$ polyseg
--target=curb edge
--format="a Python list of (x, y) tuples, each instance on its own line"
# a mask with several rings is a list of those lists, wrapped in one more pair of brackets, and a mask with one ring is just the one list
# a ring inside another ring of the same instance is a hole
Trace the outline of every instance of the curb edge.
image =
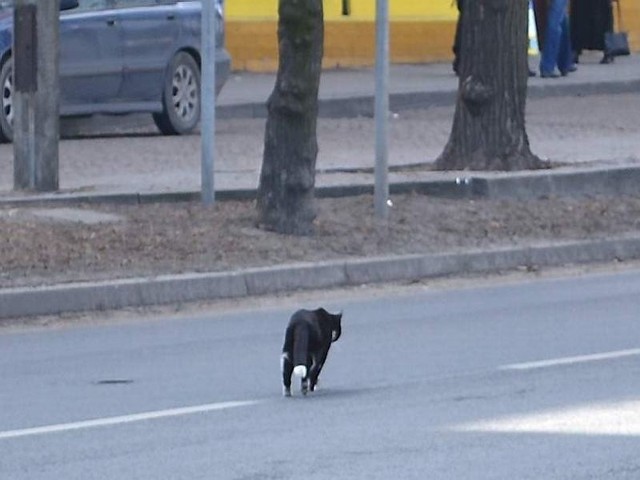
[(623, 236), (615, 239), (603, 239), (503, 248), (485, 251), (474, 250), (456, 253), (424, 254), (330, 261), (313, 264), (309, 263), (250, 269), (230, 272), (173, 275), (37, 287), (13, 288), (0, 290), (0, 320), (41, 315), (56, 315), (64, 313), (112, 310), (167, 304), (262, 295), (295, 291), (400, 281), (411, 281), (470, 273), (488, 273), (514, 269), (525, 266), (556, 266), (604, 261), (621, 261), (640, 258), (640, 236)]

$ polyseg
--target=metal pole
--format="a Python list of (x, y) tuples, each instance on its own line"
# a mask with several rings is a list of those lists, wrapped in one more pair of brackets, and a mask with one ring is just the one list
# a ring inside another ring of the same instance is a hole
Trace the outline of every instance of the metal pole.
[(56, 191), (59, 186), (58, 170), (59, 116), (59, 79), (58, 75), (59, 41), (59, 0), (43, 2), (35, 0), (17, 0), (15, 4), (14, 17), (15, 31), (14, 35), (13, 78), (14, 91), (13, 96), (14, 118), (13, 124), (14, 172), (14, 190)]
[(202, 114), (201, 129), (201, 194), (202, 202), (206, 205), (212, 205), (215, 200), (214, 174), (215, 138), (215, 91), (216, 79), (215, 62), (216, 40), (216, 9), (215, 0), (203, 0), (201, 17), (202, 29), (202, 47), (201, 109)]
[(375, 107), (376, 141), (375, 152), (376, 150), (374, 201), (375, 213), (378, 218), (386, 219), (388, 215), (389, 188), (388, 179), (388, 143), (389, 89), (389, 17), (388, 0), (377, 0), (376, 15), (376, 56)]

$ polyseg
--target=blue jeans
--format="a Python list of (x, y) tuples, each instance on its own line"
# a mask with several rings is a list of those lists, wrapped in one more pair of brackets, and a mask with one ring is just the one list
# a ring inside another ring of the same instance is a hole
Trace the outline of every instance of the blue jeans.
[(551, 0), (548, 12), (546, 31), (544, 44), (541, 57), (540, 68), (542, 74), (549, 74), (555, 71), (556, 65), (562, 74), (566, 74), (573, 65), (573, 56), (570, 38), (569, 23), (567, 11), (567, 0)]

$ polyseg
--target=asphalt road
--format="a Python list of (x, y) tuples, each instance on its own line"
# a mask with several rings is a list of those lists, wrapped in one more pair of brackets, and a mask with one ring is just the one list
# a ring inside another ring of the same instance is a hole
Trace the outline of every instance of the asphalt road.
[(292, 305), (220, 311), (184, 318), (0, 333), (0, 478), (13, 480), (168, 479), (448, 479), (637, 479), (640, 474), (640, 322), (640, 270), (626, 272), (448, 289), (414, 288), (326, 303), (331, 310), (344, 309), (343, 336), (331, 352), (316, 395), (287, 399), (280, 397), (279, 359), (283, 330)]

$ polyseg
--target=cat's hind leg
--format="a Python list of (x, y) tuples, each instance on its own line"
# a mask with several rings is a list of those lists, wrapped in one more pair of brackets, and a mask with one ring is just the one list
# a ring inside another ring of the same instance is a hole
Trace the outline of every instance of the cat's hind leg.
[(309, 392), (309, 387), (308, 368), (304, 365), (299, 365), (294, 368), (293, 372), (296, 376), (301, 378), (301, 392), (304, 396)]
[(293, 373), (294, 367), (290, 357), (289, 353), (283, 351), (281, 358), (281, 370), (283, 377), (283, 394), (286, 398), (291, 396), (291, 377)]
[(317, 389), (318, 378), (325, 362), (328, 354), (328, 349), (322, 353), (319, 361), (314, 357), (312, 357), (312, 364), (309, 375), (309, 386), (311, 393)]

